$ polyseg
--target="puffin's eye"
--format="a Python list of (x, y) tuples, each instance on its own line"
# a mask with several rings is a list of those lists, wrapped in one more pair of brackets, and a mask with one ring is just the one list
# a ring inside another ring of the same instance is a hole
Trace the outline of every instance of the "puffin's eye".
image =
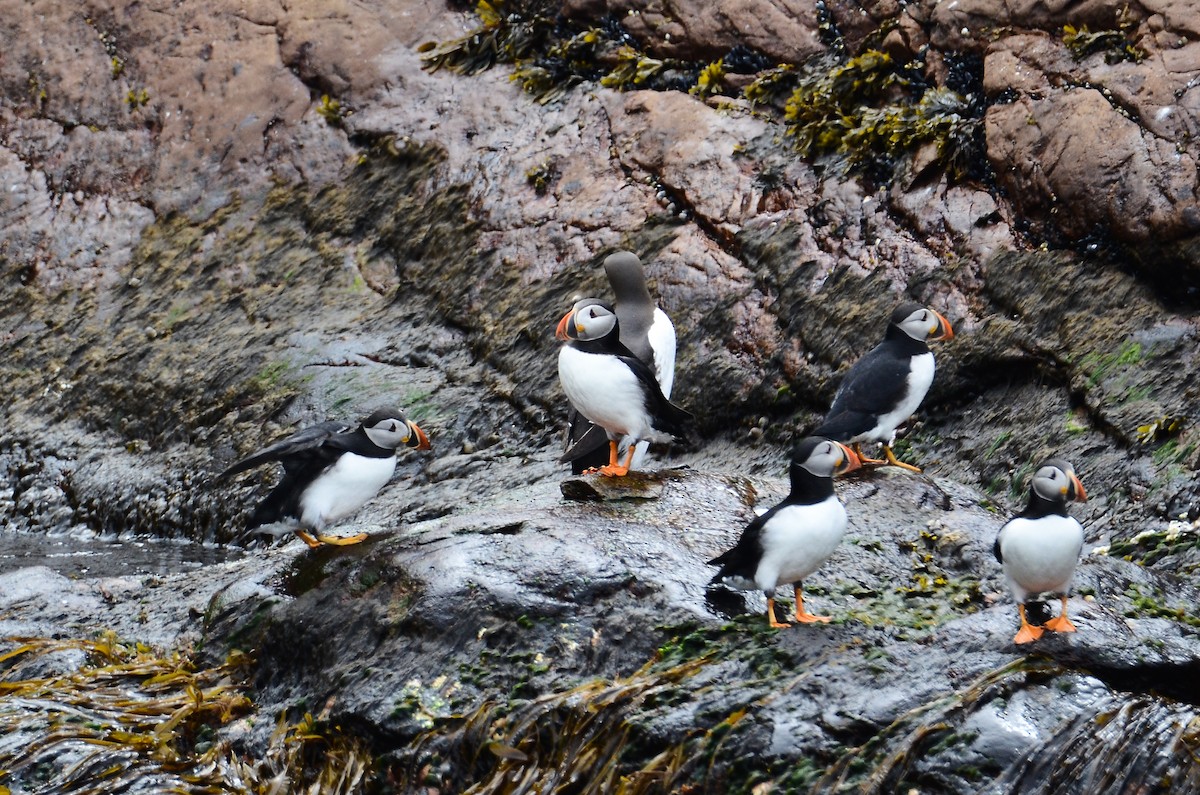
[(396, 431), (398, 427), (396, 423), (392, 422), (390, 426), (390, 430), (391, 432), (395, 432)]

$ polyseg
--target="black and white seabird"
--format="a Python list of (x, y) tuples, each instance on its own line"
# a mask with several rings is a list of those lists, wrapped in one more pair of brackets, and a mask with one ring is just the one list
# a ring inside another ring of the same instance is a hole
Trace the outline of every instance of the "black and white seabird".
[[(655, 303), (650, 295), (641, 263), (636, 255), (628, 251), (620, 251), (608, 256), (604, 262), (604, 268), (615, 297), (614, 307), (620, 328), (620, 341), (638, 358), (651, 367), (665, 397), (670, 398), (673, 385), (676, 350), (676, 332), (668, 316)], [(569, 418), (566, 450), (560, 460), (570, 463), (576, 473), (604, 463), (607, 433), (573, 411)], [(631, 466), (641, 468), (649, 442), (641, 442), (637, 446)], [(629, 441), (624, 439), (619, 443), (622, 449), (628, 447)]]
[(427, 435), (401, 411), (393, 408), (380, 408), (364, 418), (357, 426), (335, 421), (321, 423), (301, 430), (233, 464), (220, 474), (219, 479), (224, 479), (265, 463), (277, 461), (284, 467), (284, 477), (257, 507), (247, 523), (247, 530), (289, 519), (298, 520), (300, 527), (294, 531), (310, 548), (328, 544), (345, 545), (365, 541), (365, 534), (347, 537), (322, 535), (326, 526), (354, 513), (379, 492), (395, 473), (397, 448), (404, 446), (420, 450), (431, 449)]
[(795, 600), (795, 620), (800, 623), (829, 622), (829, 618), (808, 613), (803, 606), (802, 580), (816, 570), (837, 548), (847, 527), (847, 513), (834, 492), (832, 476), (847, 472), (859, 466), (861, 462), (853, 451), (839, 442), (818, 437), (807, 437), (794, 448), (790, 469), (791, 491), (783, 501), (751, 522), (745, 529), (735, 547), (710, 561), (709, 565), (722, 566), (712, 581), (744, 590), (762, 589), (767, 597), (767, 617), (772, 628), (790, 626), (776, 621), (774, 610), (775, 589), (782, 584), (793, 584)]
[[(854, 364), (847, 373), (838, 390), (826, 419), (812, 433), (851, 444), (859, 454), (863, 464), (890, 464), (920, 473), (920, 468), (898, 461), (891, 448), (897, 428), (913, 414), (922, 402), (933, 380), (935, 368), (934, 357), (927, 344), (931, 340), (947, 340), (953, 337), (952, 327), (945, 317), (935, 311), (914, 303), (907, 303), (897, 308), (892, 315), (883, 341)], [(882, 443), (886, 460), (871, 459), (862, 455), (860, 445), (865, 442)]]
[[(611, 305), (590, 298), (579, 302), (559, 321), (555, 337), (566, 342), (560, 349), (558, 367), (560, 381), (568, 399), (575, 410), (605, 431), (609, 442), (609, 463), (597, 469), (601, 474), (619, 477), (629, 473), (638, 441), (665, 442), (684, 434), (693, 417), (689, 412), (673, 404), (664, 396), (650, 367), (631, 352), (619, 339), (619, 321)], [(630, 442), (624, 464), (618, 464), (618, 440), (627, 436)]]
[[(1067, 501), (1086, 501), (1086, 492), (1070, 463), (1061, 459), (1049, 459), (1039, 466), (1031, 481), (1029, 501), (1025, 509), (1001, 528), (993, 547), (1018, 606), (1020, 628), (1014, 639), (1015, 644), (1028, 643), (1040, 638), (1044, 628), (1056, 632), (1075, 632), (1076, 628), (1068, 618), (1067, 591), (1082, 550), (1084, 536), (1081, 524), (1067, 513)], [(1026, 601), (1040, 594), (1058, 595), (1061, 600), (1061, 615), (1040, 626), (1029, 624), (1026, 612)]]

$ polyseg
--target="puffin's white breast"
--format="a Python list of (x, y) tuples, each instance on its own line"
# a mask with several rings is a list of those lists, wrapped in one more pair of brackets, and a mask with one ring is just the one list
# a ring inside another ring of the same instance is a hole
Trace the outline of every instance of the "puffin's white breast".
[(378, 458), (366, 457), (351, 453), (345, 453), (330, 467), (313, 481), (305, 491), (300, 501), (301, 522), (307, 527), (319, 530), (329, 523), (351, 515), (378, 493), (394, 474), (396, 463), (396, 457)]
[(999, 538), (1003, 570), (1018, 601), (1025, 601), (1029, 596), (1040, 593), (1058, 594), (1066, 591), (1079, 558), (1083, 543), (1083, 530), (1078, 521), (1071, 517), (1052, 515), (1036, 519), (1014, 518), (1002, 528)]
[(813, 572), (835, 551), (845, 532), (847, 525), (846, 510), (836, 496), (831, 496), (818, 504), (787, 506), (776, 512), (762, 528), (760, 539), (763, 552), (755, 577), (757, 587), (767, 591), (778, 584), (798, 582)]
[(573, 406), (588, 419), (608, 431), (613, 438), (625, 435), (653, 441), (667, 441), (671, 437), (653, 430), (646, 408), (646, 396), (642, 385), (632, 371), (615, 356), (582, 352), (569, 345), (565, 345), (560, 349), (558, 365), (559, 376), (563, 389)]

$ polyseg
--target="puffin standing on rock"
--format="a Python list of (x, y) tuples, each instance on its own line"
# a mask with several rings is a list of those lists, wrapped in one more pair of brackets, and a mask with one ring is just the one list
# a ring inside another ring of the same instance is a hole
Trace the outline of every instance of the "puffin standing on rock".
[[(1013, 641), (1017, 644), (1031, 643), (1043, 634), (1043, 628), (1056, 632), (1075, 632), (1076, 628), (1069, 619), (1067, 609), (1067, 591), (1082, 550), (1084, 536), (1081, 524), (1067, 513), (1067, 501), (1086, 501), (1086, 493), (1071, 464), (1063, 459), (1049, 459), (1039, 466), (1031, 481), (1029, 502), (1024, 510), (1001, 528), (993, 547), (1018, 606), (1020, 628)], [(1026, 612), (1026, 601), (1039, 594), (1059, 595), (1061, 599), (1061, 614), (1040, 627), (1029, 624)]]
[[(609, 462), (596, 470), (605, 476), (620, 477), (629, 473), (638, 441), (665, 442), (684, 434), (693, 416), (666, 398), (649, 366), (631, 352), (620, 340), (620, 324), (612, 306), (595, 299), (582, 299), (562, 318), (556, 329), (556, 337), (566, 342), (560, 349), (558, 363), (559, 378), (568, 399), (576, 411), (605, 430), (609, 443)], [(625, 436), (629, 444), (624, 464), (618, 464), (618, 440)]]
[(323, 535), (322, 531), (329, 524), (353, 514), (378, 493), (395, 473), (397, 450), (401, 445), (420, 450), (431, 449), (425, 433), (398, 409), (382, 407), (364, 418), (357, 426), (335, 421), (321, 423), (301, 430), (231, 465), (217, 477), (222, 480), (267, 462), (278, 461), (284, 466), (284, 477), (256, 508), (247, 524), (247, 530), (292, 518), (302, 526), (294, 531), (308, 546), (315, 548), (324, 544), (347, 545), (366, 540), (366, 534), (344, 537)]
[(734, 548), (708, 562), (721, 567), (711, 583), (723, 583), (742, 590), (763, 589), (767, 599), (767, 615), (770, 626), (780, 628), (790, 626), (776, 620), (774, 610), (775, 589), (782, 584), (793, 583), (795, 602), (795, 620), (800, 623), (829, 622), (829, 618), (808, 613), (804, 607), (801, 581), (819, 567), (837, 548), (847, 527), (847, 513), (833, 490), (833, 476), (850, 471), (861, 465), (854, 451), (839, 442), (817, 437), (807, 437), (794, 448), (790, 469), (791, 491), (786, 499), (748, 524)]
[[(636, 255), (628, 251), (620, 251), (607, 256), (603, 265), (615, 297), (614, 309), (618, 319), (620, 341), (632, 354), (651, 367), (663, 395), (669, 399), (672, 392), (676, 351), (676, 332), (669, 318), (650, 296), (641, 262)], [(604, 463), (607, 433), (572, 410), (569, 420), (566, 449), (560, 460), (571, 464), (575, 474)], [(649, 443), (644, 441), (638, 444), (631, 466), (640, 469)], [(629, 446), (629, 440), (623, 439), (620, 444), (621, 449)]]
[[(927, 344), (931, 340), (950, 340), (954, 332), (947, 319), (935, 311), (914, 303), (908, 303), (900, 306), (893, 312), (883, 341), (854, 364), (847, 373), (838, 390), (826, 419), (813, 434), (852, 444), (864, 464), (878, 465), (891, 464), (916, 472), (921, 470), (896, 458), (891, 448), (897, 428), (911, 416), (922, 402), (933, 380), (935, 368), (934, 357)], [(886, 460), (871, 459), (861, 455), (860, 445), (864, 442), (882, 443)]]

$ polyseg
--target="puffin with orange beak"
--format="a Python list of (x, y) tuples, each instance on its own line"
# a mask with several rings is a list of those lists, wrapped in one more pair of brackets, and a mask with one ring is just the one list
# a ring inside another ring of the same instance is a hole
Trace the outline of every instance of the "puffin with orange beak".
[(358, 543), (368, 538), (365, 534), (343, 537), (323, 535), (324, 527), (354, 513), (380, 492), (394, 474), (398, 447), (404, 446), (419, 450), (430, 450), (429, 439), (421, 429), (398, 409), (381, 407), (355, 425), (338, 422), (324, 422), (299, 431), (233, 464), (219, 475), (220, 481), (267, 462), (280, 462), (285, 470), (283, 478), (255, 509), (247, 524), (247, 531), (291, 519), (300, 523), (293, 531), (309, 546), (315, 548), (324, 544), (345, 545)]
[[(877, 465), (890, 464), (916, 472), (920, 469), (897, 459), (891, 448), (897, 430), (919, 407), (933, 381), (936, 361), (926, 342), (953, 339), (953, 330), (947, 319), (934, 310), (909, 302), (900, 306), (892, 314), (883, 341), (854, 364), (847, 373), (838, 389), (827, 417), (813, 434), (851, 444), (864, 464)], [(860, 445), (865, 442), (882, 443), (885, 459), (871, 459), (862, 455)]]
[[(1062, 459), (1048, 459), (1039, 466), (1031, 480), (1029, 502), (1024, 510), (1001, 528), (993, 547), (1018, 606), (1020, 628), (1014, 639), (1015, 644), (1025, 644), (1038, 639), (1046, 628), (1055, 632), (1075, 632), (1076, 628), (1069, 618), (1067, 591), (1082, 550), (1084, 536), (1081, 524), (1067, 513), (1068, 501), (1087, 501), (1086, 491), (1070, 463)], [(1059, 595), (1062, 607), (1060, 615), (1041, 626), (1030, 625), (1026, 611), (1026, 602), (1040, 594)]]
[[(615, 299), (613, 307), (618, 319), (620, 340), (633, 354), (652, 368), (664, 396), (670, 400), (673, 385), (676, 350), (676, 334), (672, 322), (650, 295), (645, 274), (639, 258), (631, 251), (618, 251), (605, 258), (603, 266)], [(573, 410), (568, 415), (566, 448), (559, 461), (570, 463), (572, 471), (577, 474), (602, 464), (608, 454), (607, 435), (603, 429), (591, 423)], [(639, 469), (647, 456), (648, 442), (638, 444), (630, 466)], [(621, 439), (618, 447), (627, 448), (630, 440)]]
[(748, 524), (735, 547), (708, 562), (721, 567), (712, 581), (743, 590), (763, 589), (767, 599), (767, 615), (770, 626), (780, 628), (790, 626), (777, 621), (774, 611), (776, 587), (792, 583), (795, 597), (795, 620), (800, 623), (829, 622), (829, 618), (808, 613), (804, 606), (801, 581), (816, 570), (836, 550), (847, 528), (847, 516), (844, 506), (834, 493), (833, 476), (851, 471), (861, 464), (852, 449), (838, 442), (818, 437), (807, 437), (794, 448), (790, 468), (791, 490), (786, 499)]
[[(628, 474), (639, 441), (666, 442), (685, 433), (692, 420), (691, 414), (668, 400), (664, 395), (653, 370), (621, 343), (618, 318), (611, 305), (595, 299), (582, 299), (557, 324), (556, 337), (566, 343), (560, 349), (558, 363), (559, 378), (566, 396), (576, 411), (606, 432), (609, 442), (609, 463), (595, 470), (606, 476), (619, 477)], [(623, 464), (618, 462), (618, 442), (627, 436), (628, 450)]]

